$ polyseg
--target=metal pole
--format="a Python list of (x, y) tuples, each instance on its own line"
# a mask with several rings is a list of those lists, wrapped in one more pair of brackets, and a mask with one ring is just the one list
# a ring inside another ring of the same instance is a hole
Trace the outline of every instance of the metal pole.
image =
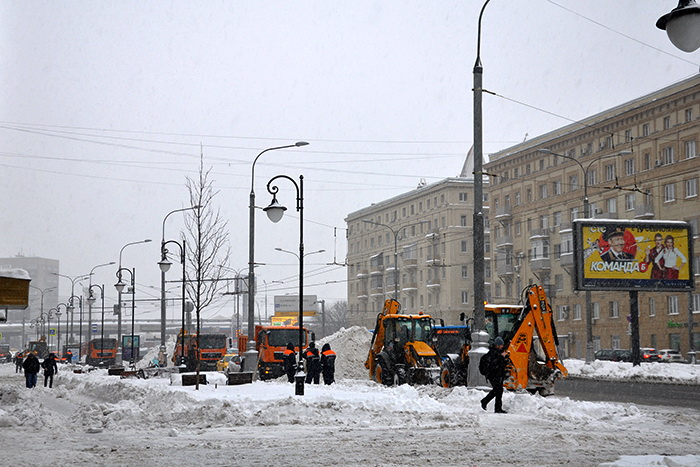
[(185, 347), (185, 324), (186, 304), (185, 300), (186, 292), (186, 271), (185, 248), (185, 241), (183, 237), (181, 248), (182, 281), (181, 303), (182, 309), (181, 345), (180, 364), (181, 364), (185, 361), (184, 357)]
[(135, 332), (135, 268), (132, 268), (131, 272), (132, 274), (132, 301), (131, 338), (131, 347), (130, 364), (133, 369), (136, 363), (134, 350)]
[(640, 347), (639, 324), (638, 292), (634, 289), (633, 291), (629, 291), (631, 316), (631, 354), (633, 366), (640, 366)]
[(474, 140), (473, 144), (474, 150), (474, 177), (473, 246), (474, 296), (474, 329), (478, 331), (484, 329), (485, 321), (484, 300), (485, 296), (484, 269), (484, 231), (482, 162), (483, 164), (483, 140), (482, 87), (483, 69), (480, 56), (481, 34), (481, 25), (484, 11), (490, 0), (486, 0), (479, 15), (477, 44), (477, 57), (473, 71), (474, 113)]
[(105, 296), (104, 289), (104, 283), (101, 287), (101, 306), (102, 310), (101, 317), (101, 347), (100, 345), (101, 358), (104, 354), (104, 294)]
[[(302, 369), (302, 352), (304, 339), (303, 320), (303, 297), (304, 287), (303, 289), (304, 279), (303, 273), (304, 271), (304, 250), (303, 227), (303, 175), (299, 175), (300, 183), (298, 189), (297, 209), (299, 212), (300, 223), (299, 242), (299, 368)], [(304, 395), (304, 384), (297, 384), (295, 394), (298, 395)]]

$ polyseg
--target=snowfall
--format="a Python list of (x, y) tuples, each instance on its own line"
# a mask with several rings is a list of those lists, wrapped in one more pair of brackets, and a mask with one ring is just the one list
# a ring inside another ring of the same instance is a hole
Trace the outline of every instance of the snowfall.
[[(208, 466), (324, 466), (332, 465), (401, 466), (597, 465), (604, 466), (700, 466), (700, 410), (621, 403), (576, 401), (562, 396), (543, 397), (507, 392), (504, 396), (505, 415), (482, 411), (478, 401), (485, 395), (482, 389), (398, 386), (385, 387), (368, 380), (364, 364), (371, 337), (366, 329), (353, 326), (318, 342), (329, 342), (338, 355), (335, 385), (306, 385), (304, 396), (294, 396), (294, 386), (284, 379), (227, 386), (224, 373), (206, 372), (207, 385), (183, 386), (178, 373), (142, 378), (122, 378), (76, 365), (61, 366), (52, 388), (44, 388), (42, 374), (35, 389), (26, 389), (23, 375), (15, 372), (14, 364), (0, 364), (0, 465), (141, 466), (187, 465)], [(700, 365), (666, 364), (645, 364), (638, 368), (626, 363), (565, 361), (571, 377), (660, 381), (700, 385)], [(144, 364), (156, 355), (147, 355)]]

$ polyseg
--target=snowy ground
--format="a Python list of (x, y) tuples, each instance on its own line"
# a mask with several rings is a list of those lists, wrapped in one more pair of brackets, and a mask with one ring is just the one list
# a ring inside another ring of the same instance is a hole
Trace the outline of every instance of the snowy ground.
[(667, 465), (700, 466), (700, 411), (597, 402), (581, 402), (557, 396), (547, 398), (507, 392), (504, 399), (507, 416), (482, 411), (478, 403), (484, 392), (465, 388), (409, 387), (386, 388), (368, 381), (364, 367), (357, 368), (365, 358), (369, 339), (354, 327), (327, 338), (339, 355), (337, 385), (306, 386), (305, 396), (294, 396), (294, 386), (281, 380), (226, 387), (223, 375), (207, 372), (208, 384), (198, 390), (171, 383), (170, 378), (124, 379), (107, 375), (103, 369), (77, 375), (62, 366), (53, 389), (24, 389), (24, 378), (8, 363), (0, 366), (0, 465), (150, 466), (155, 465), (257, 465), (261, 466), (390, 465), (488, 466), (499, 465)]

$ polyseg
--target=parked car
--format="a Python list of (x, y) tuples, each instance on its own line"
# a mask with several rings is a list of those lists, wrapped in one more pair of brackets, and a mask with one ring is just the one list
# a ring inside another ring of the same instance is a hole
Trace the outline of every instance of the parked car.
[(631, 352), (630, 350), (620, 349), (617, 349), (613, 350), (614, 355), (613, 360), (619, 362), (630, 362), (632, 361)]
[(614, 350), (612, 349), (601, 349), (597, 351), (596, 351), (594, 355), (595, 355), (595, 359), (598, 360), (613, 361), (614, 359)]
[(660, 357), (659, 353), (656, 349), (652, 348), (640, 348), (640, 358), (641, 362), (660, 362)]
[(660, 360), (662, 362), (671, 362), (684, 363), (687, 361), (683, 357), (680, 351), (671, 349), (662, 349), (658, 351)]

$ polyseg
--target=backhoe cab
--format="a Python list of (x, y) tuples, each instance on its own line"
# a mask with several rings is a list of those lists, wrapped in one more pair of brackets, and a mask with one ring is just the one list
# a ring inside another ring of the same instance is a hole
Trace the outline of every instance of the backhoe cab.
[(367, 360), (364, 365), (369, 371), (370, 378), (379, 383), (389, 386), (396, 384), (435, 384), (439, 380), (440, 372), (440, 366), (438, 357), (432, 347), (433, 341), (433, 320), (430, 316), (422, 314), (414, 315), (408, 315), (400, 314), (400, 305), (396, 300), (390, 299), (385, 301), (382, 312), (378, 316)]
[[(508, 367), (509, 375), (504, 382), (504, 388), (511, 390), (526, 390), (532, 393), (538, 392), (544, 396), (553, 394), (556, 379), (567, 376), (568, 372), (559, 359), (557, 349), (558, 341), (552, 311), (543, 288), (537, 285), (531, 285), (524, 290), (524, 306), (516, 305), (499, 305), (489, 304), (485, 305), (485, 319), (486, 329), (492, 342), (498, 335), (505, 341), (510, 360)], [(535, 330), (539, 340), (534, 340)]]

